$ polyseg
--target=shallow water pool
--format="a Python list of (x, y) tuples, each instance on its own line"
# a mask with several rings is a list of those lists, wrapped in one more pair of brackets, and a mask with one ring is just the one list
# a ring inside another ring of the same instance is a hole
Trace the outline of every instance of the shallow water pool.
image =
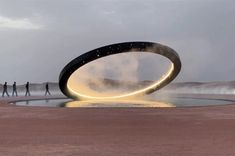
[(34, 106), (55, 107), (180, 107), (199, 106), (220, 105), (233, 104), (235, 101), (218, 100), (206, 99), (202, 99), (182, 98), (169, 98), (167, 99), (150, 100), (146, 100), (124, 101), (126, 100), (118, 101), (74, 101), (70, 99), (55, 99), (35, 100), (31, 100), (15, 102), (14, 104), (20, 106)]

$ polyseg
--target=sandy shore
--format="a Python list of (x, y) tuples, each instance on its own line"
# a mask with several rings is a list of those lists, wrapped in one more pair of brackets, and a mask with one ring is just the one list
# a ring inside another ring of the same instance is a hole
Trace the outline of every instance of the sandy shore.
[(235, 105), (185, 108), (160, 108), (156, 109), (146, 108), (57, 108), (35, 107), (28, 107), (10, 106), (2, 100), (0, 110), (0, 155), (8, 156), (9, 155), (17, 155), (21, 156), (30, 155), (38, 155), (42, 156), (49, 155), (58, 156), (62, 155), (103, 156), (157, 156), (231, 156), (235, 156)]

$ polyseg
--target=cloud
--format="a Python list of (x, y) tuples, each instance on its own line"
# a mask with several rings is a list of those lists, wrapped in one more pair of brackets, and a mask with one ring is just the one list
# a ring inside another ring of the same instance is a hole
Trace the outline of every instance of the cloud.
[(42, 27), (42, 25), (39, 25), (32, 22), (27, 18), (17, 19), (13, 19), (8, 17), (0, 16), (0, 28), (18, 29), (30, 30), (31, 29), (41, 29)]
[[(128, 41), (149, 41), (158, 42), (169, 46), (178, 52), (182, 60), (182, 71), (176, 81), (210, 81), (235, 80), (235, 59), (234, 45), (235, 33), (234, 29), (235, 25), (235, 20), (232, 20), (231, 15), (235, 14), (235, 1), (207, 0), (148, 0), (144, 1), (130, 0), (101, 0), (97, 1), (89, 0), (59, 0), (40, 0), (36, 1), (28, 0), (0, 0), (0, 46), (1, 64), (0, 69), (1, 73), (0, 82), (8, 81), (12, 82), (25, 83), (26, 80), (35, 82), (48, 81), (58, 81), (58, 77), (61, 70), (66, 64), (74, 58), (87, 51), (109, 44)], [(151, 68), (144, 66), (141, 69), (144, 78), (151, 75), (152, 71), (157, 71), (162, 69), (161, 63), (148, 60), (144, 62), (148, 65), (156, 65)], [(27, 29), (42, 29), (46, 31), (11, 31), (14, 30), (23, 30)]]

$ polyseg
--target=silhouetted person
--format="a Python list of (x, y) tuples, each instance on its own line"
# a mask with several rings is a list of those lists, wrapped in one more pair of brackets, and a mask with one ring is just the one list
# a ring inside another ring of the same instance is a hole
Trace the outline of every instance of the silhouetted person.
[(3, 91), (2, 96), (3, 98), (5, 94), (9, 97), (9, 95), (7, 89), (7, 83), (6, 81), (3, 87)]
[(47, 82), (45, 88), (46, 88), (45, 97), (47, 94), (50, 95), (52, 94), (49, 92), (49, 84)]
[(15, 95), (18, 96), (16, 84), (16, 82), (14, 82), (13, 87), (12, 97), (13, 96)]
[(24, 86), (26, 87), (26, 92), (25, 96), (30, 96), (29, 86), (29, 82), (26, 82), (28, 83)]

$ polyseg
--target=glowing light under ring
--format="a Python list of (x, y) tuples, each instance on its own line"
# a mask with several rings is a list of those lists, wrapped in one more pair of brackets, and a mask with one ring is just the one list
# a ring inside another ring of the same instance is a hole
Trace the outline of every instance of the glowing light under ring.
[[(174, 50), (167, 46), (158, 43), (148, 42), (126, 42), (122, 43), (119, 43), (106, 46), (99, 48), (93, 50), (83, 54), (73, 60), (68, 64), (63, 69), (60, 74), (59, 81), (59, 85), (62, 92), (67, 96), (74, 99), (86, 99), (105, 100), (109, 100), (116, 99), (133, 97), (137, 96), (151, 93), (162, 88), (174, 80), (179, 73), (181, 69), (181, 63), (179, 55)], [(145, 88), (128, 93), (115, 96), (111, 96), (97, 97), (82, 94), (76, 91), (70, 86), (68, 85), (68, 81), (71, 75), (77, 70), (81, 67), (88, 63), (97, 59), (111, 55), (122, 53), (131, 52), (133, 51), (136, 52), (149, 52), (161, 55), (169, 59), (172, 63), (170, 68), (167, 73), (163, 75), (161, 79), (146, 87)]]

